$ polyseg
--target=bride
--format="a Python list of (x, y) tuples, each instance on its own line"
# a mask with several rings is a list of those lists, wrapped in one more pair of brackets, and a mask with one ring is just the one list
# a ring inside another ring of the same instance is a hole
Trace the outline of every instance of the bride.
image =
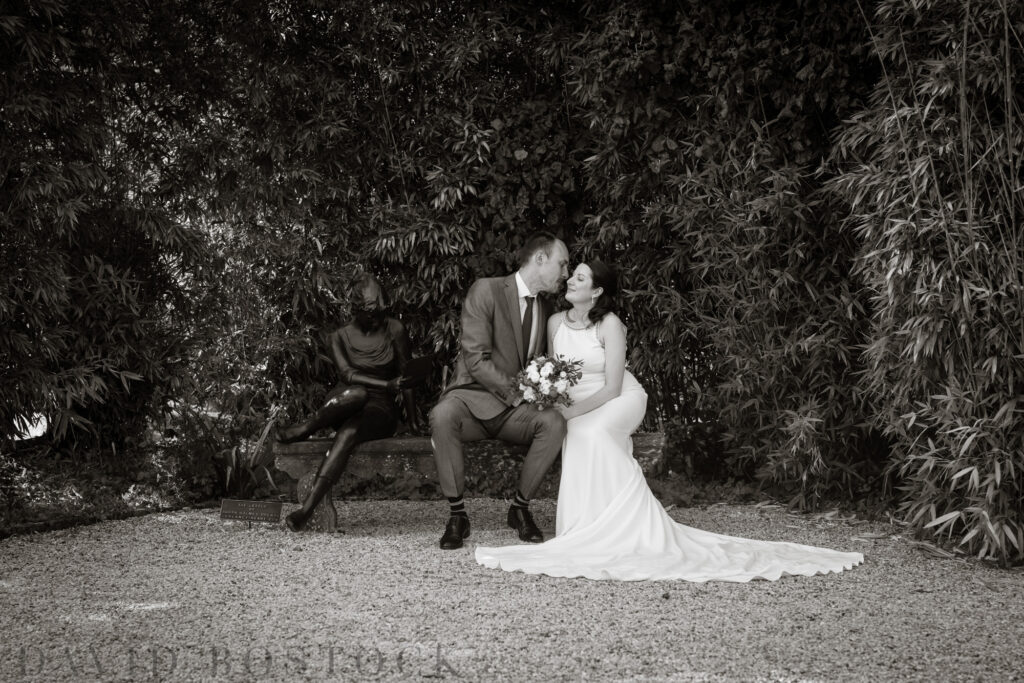
[(562, 410), (568, 425), (562, 449), (562, 471), (556, 511), (556, 536), (543, 544), (476, 548), (476, 561), (486, 567), (559, 577), (623, 580), (749, 581), (757, 578), (775, 580), (785, 574), (806, 576), (849, 569), (863, 561), (863, 555), (790, 543), (752, 540), (706, 532), (674, 522), (651, 492), (637, 462), (633, 459), (631, 435), (645, 415), (647, 397), (643, 388), (625, 367), (626, 329), (613, 310), (617, 285), (615, 273), (599, 260), (578, 266), (567, 283), (566, 297), (573, 309), (552, 316), (548, 322), (548, 348), (558, 355), (583, 362), (581, 381), (569, 390), (573, 405)]

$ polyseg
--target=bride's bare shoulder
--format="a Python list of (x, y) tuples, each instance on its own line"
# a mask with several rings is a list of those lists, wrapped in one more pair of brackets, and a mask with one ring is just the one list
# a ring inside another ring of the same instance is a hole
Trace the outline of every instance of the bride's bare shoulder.
[(625, 329), (625, 325), (615, 312), (608, 312), (602, 317), (601, 321), (601, 325), (614, 324), (621, 328)]
[(620, 318), (613, 312), (608, 312), (602, 318), (598, 326), (598, 331), (599, 335), (602, 340), (606, 338), (607, 334), (619, 334), (625, 336), (627, 328)]

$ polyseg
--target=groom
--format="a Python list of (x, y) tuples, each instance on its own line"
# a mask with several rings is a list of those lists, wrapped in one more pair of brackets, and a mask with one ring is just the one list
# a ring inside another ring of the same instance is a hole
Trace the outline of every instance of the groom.
[(544, 539), (529, 510), (529, 501), (559, 452), (565, 433), (565, 422), (558, 410), (538, 410), (521, 402), (512, 390), (513, 379), (533, 355), (546, 353), (546, 321), (553, 311), (551, 304), (536, 297), (539, 292), (555, 293), (567, 276), (568, 253), (565, 244), (547, 231), (532, 235), (519, 252), (519, 271), (506, 277), (479, 279), (473, 283), (464, 301), (461, 318), (461, 346), (451, 382), (430, 414), (433, 449), (440, 485), (452, 512), (440, 541), (441, 549), (459, 549), (471, 531), (463, 500), (464, 486), (463, 443), (491, 438), (529, 446), (520, 475), (517, 492), (506, 520), (523, 541), (540, 543)]

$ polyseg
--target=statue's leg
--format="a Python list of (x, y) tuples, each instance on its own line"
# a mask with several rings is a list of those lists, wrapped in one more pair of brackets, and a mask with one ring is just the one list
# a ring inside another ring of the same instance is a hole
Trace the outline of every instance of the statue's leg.
[(323, 406), (312, 416), (306, 420), (291, 426), (278, 429), (277, 434), (278, 440), (283, 443), (290, 443), (302, 440), (321, 429), (332, 427), (338, 427), (348, 418), (362, 410), (367, 401), (367, 392), (362, 386), (349, 386), (340, 393), (328, 399)]
[[(325, 499), (330, 500), (331, 490), (345, 471), (352, 452), (359, 443), (392, 435), (396, 427), (396, 420), (393, 410), (380, 404), (379, 400), (370, 400), (365, 391), (358, 387), (346, 389), (345, 394), (350, 394), (350, 389), (359, 389), (363, 398), (362, 407), (355, 413), (346, 418), (336, 432), (334, 440), (313, 481), (309, 493), (302, 502), (302, 508), (286, 516), (286, 523), (292, 531), (299, 531), (307, 524), (319, 504)], [(333, 505), (329, 505), (326, 513), (330, 518), (329, 525), (333, 531), (335, 523)]]
[(286, 518), (286, 524), (293, 531), (301, 531), (317, 506), (323, 499), (329, 495), (332, 488), (346, 468), (351, 452), (358, 443), (357, 434), (361, 416), (349, 417), (337, 431), (333, 442), (318, 470), (309, 494), (303, 501), (300, 509), (289, 514)]
[(323, 427), (338, 425), (337, 421), (341, 420), (331, 446), (321, 463), (309, 493), (301, 502), (302, 508), (286, 516), (286, 523), (291, 530), (298, 531), (303, 528), (318, 504), (329, 494), (331, 489), (344, 471), (352, 450), (358, 442), (358, 434), (363, 411), (368, 401), (367, 391), (361, 386), (347, 387), (342, 393), (331, 398), (324, 407), (309, 421), (312, 425), (309, 434)]

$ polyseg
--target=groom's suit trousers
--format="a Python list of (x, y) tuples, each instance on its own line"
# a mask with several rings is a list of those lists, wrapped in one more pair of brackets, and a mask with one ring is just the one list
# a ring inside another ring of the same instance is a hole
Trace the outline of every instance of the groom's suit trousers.
[(526, 498), (531, 498), (560, 451), (566, 430), (565, 421), (557, 411), (550, 409), (539, 411), (532, 405), (522, 404), (495, 419), (479, 421), (460, 397), (449, 395), (443, 397), (430, 413), (431, 435), (440, 486), (446, 497), (461, 496), (465, 488), (463, 443), (492, 438), (529, 447), (519, 477), (519, 490)]

